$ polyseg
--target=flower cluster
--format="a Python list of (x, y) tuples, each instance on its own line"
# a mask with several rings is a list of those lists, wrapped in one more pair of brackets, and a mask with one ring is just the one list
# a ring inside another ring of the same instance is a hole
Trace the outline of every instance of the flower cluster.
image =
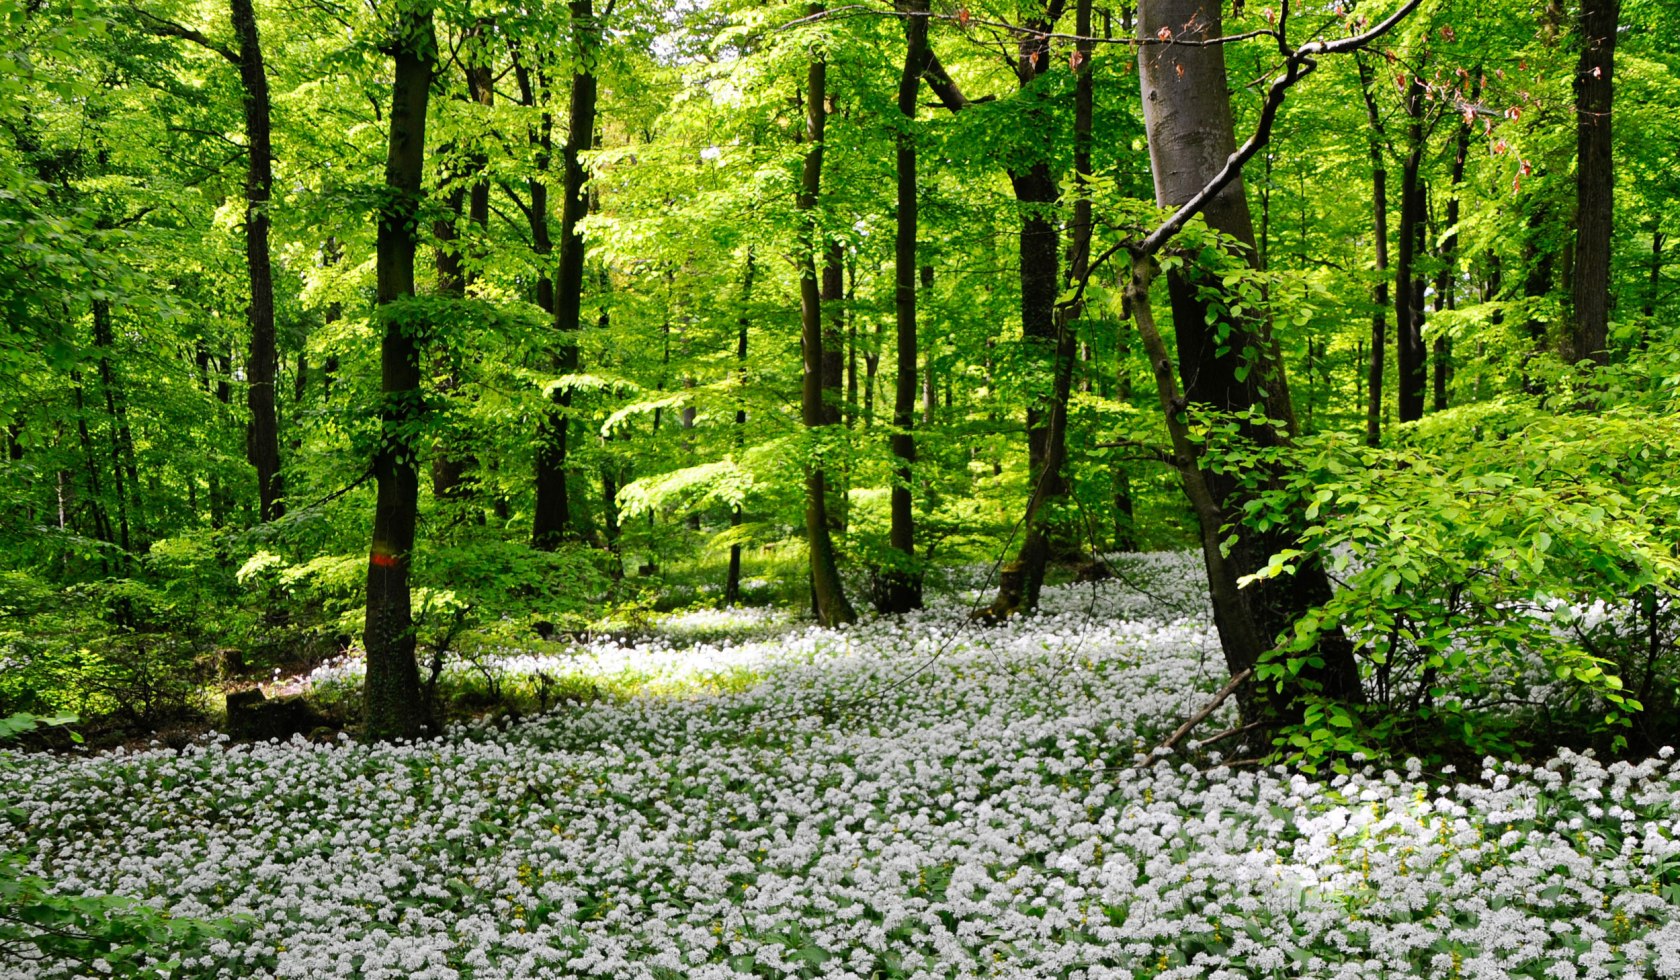
[[(748, 977), (939, 978), (1557, 977), (1680, 976), (1680, 816), (1672, 812), (1680, 770), (1666, 758), (1609, 766), (1572, 754), (1535, 767), (1488, 765), (1478, 778), (1438, 787), (1418, 771), (1367, 771), (1316, 783), (1280, 769), (1197, 768), (1139, 754), (1209, 696), (1224, 673), (1188, 558), (1152, 555), (1116, 581), (1049, 590), (1043, 614), (988, 628), (969, 623), (955, 599), (908, 617), (835, 630), (795, 629), (738, 643), (592, 642), (570, 667), (615, 672), (628, 664), (670, 680), (633, 697), (564, 707), (526, 722), (461, 726), (439, 740), (381, 746), (225, 743), (71, 758), (19, 755), (0, 792), (16, 809), (0, 840), (65, 891), (126, 894), (184, 916), (249, 915), (249, 928), (186, 961), (179, 975), (208, 978), (744, 978)], [(734, 689), (681, 682), (725, 670), (750, 670), (757, 682)], [(3, 963), (0, 978), (65, 977), (76, 971)]]

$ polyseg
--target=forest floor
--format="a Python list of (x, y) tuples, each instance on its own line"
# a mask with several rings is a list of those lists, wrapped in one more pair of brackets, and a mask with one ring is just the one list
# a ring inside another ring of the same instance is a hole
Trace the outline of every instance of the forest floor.
[[(440, 740), (394, 745), (225, 742), (76, 756), (14, 753), (0, 795), (18, 810), (0, 825), (0, 848), (31, 851), (30, 866), (65, 890), (129, 895), (184, 916), (248, 915), (239, 931), (181, 968), (185, 977), (533, 978), (934, 977), (1108, 978), (1680, 976), (1680, 762), (1604, 765), (1582, 754), (1452, 775), (1373, 769), (1317, 781), (1277, 768), (1217, 766), (1217, 756), (1140, 757), (1223, 681), (1195, 567), (1183, 555), (1134, 559), (1118, 581), (1050, 589), (1043, 614), (990, 628), (968, 622), (961, 596), (916, 615), (831, 632), (748, 611), (670, 616), (644, 639), (598, 639), (563, 657), (496, 652), (493, 676), (510, 685), (539, 677), (560, 704), (542, 715), (457, 726)], [(311, 679), (323, 692), (354, 683), (355, 665), (335, 664)], [(0, 963), (0, 978), (70, 976), (72, 971)]]

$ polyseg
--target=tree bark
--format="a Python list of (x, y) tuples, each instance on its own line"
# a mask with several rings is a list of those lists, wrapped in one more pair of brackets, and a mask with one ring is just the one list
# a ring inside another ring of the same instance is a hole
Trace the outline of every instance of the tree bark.
[[(746, 312), (750, 304), (755, 268), (753, 252), (749, 249), (746, 259), (742, 288), (742, 302), (743, 314), (738, 319), (736, 358), (737, 383), (744, 393), (748, 383), (748, 370), (747, 365), (750, 317)], [(733, 540), (730, 547), (723, 600), (723, 605), (730, 606), (740, 602), (740, 591), (742, 547), (738, 540)], [(745, 401), (737, 405), (734, 421), (736, 428), (736, 449), (744, 447), (744, 429), (748, 419)], [(743, 522), (743, 509), (738, 503), (731, 508), (730, 528), (739, 528)]]
[[(1168, 277), (1184, 394), (1180, 395), (1161, 336), (1154, 323), (1148, 293), (1156, 268), (1152, 255), (1179, 226), (1168, 221), (1134, 249), (1134, 274), (1126, 292), (1154, 371), (1180, 474), (1198, 520), (1218, 632), (1231, 675), (1256, 666), (1278, 638), (1307, 610), (1330, 598), (1329, 584), (1321, 566), (1304, 556), (1294, 575), (1262, 579), (1238, 589), (1237, 579), (1265, 568), (1271, 556), (1300, 543), (1294, 528), (1279, 527), (1259, 532), (1241, 522), (1250, 493), (1233, 475), (1205, 470), (1184, 418), (1189, 402), (1200, 402), (1219, 412), (1239, 412), (1261, 407), (1283, 426), (1244, 424), (1241, 436), (1261, 447), (1286, 445), (1292, 430), (1284, 367), (1264, 321), (1241, 319), (1225, 325), (1226, 354), (1216, 350), (1221, 326), (1211, 320), (1189, 277)], [(1298, 63), (1274, 82), (1256, 134), (1240, 156), (1235, 144), (1222, 46), (1157, 45), (1144, 48), (1139, 58), (1146, 126), (1158, 205), (1179, 209), (1201, 200), (1208, 224), (1246, 246), (1247, 261), (1255, 261), (1253, 228), (1240, 178), (1240, 165), (1267, 142), (1282, 94), (1302, 73)], [(1153, 0), (1139, 11), (1139, 37), (1152, 38), (1161, 32), (1185, 40), (1219, 37), (1223, 28), (1218, 0)], [(1325, 635), (1316, 652), (1325, 666), (1304, 671), (1326, 696), (1353, 702), (1362, 698), (1351, 644), (1339, 633)], [(1250, 688), (1243, 696), (1243, 714), (1252, 718), (1275, 717), (1280, 705)], [(1262, 486), (1281, 480), (1283, 473), (1260, 472)], [(1235, 529), (1235, 540), (1227, 551), (1222, 542), (1227, 525)]]
[[(1438, 254), (1440, 266), (1435, 283), (1435, 311), (1456, 309), (1456, 255), (1458, 243), (1458, 225), (1461, 213), (1460, 192), (1466, 168), (1471, 136), (1471, 124), (1461, 120), (1454, 143), (1454, 157), (1451, 167), (1448, 199), (1444, 211), (1445, 228), (1441, 236)], [(1434, 341), (1433, 410), (1439, 412), (1448, 409), (1452, 372), (1450, 339), (1442, 333)], [(1478, 80), (1474, 85), (1471, 97), (1474, 101), (1480, 95), (1479, 68), (1476, 73)]]
[[(463, 299), (480, 272), (481, 255), (468, 257), (459, 229), (459, 221), (464, 209), (473, 234), (472, 246), (475, 252), (481, 249), (488, 223), (489, 203), (489, 183), (485, 176), (487, 158), (481, 146), (474, 146), (465, 155), (459, 172), (449, 173), (441, 184), (448, 188), (444, 215), (435, 222), (437, 291), (444, 298)], [(435, 444), (431, 470), (433, 496), (439, 500), (458, 500), (466, 496), (466, 472), (473, 462), (471, 454), (452, 442), (461, 436), (452, 430)], [(490, 67), (479, 57), (464, 67), (470, 101), (488, 110), (493, 106), (494, 94)], [(437, 352), (447, 365), (438, 393), (452, 400), (457, 397), (461, 384), (461, 352), (452, 346)], [(470, 32), (467, 44), (474, 48), (483, 42), (486, 25), (482, 22)]]
[(880, 612), (899, 614), (922, 607), (922, 581), (916, 567), (913, 495), (912, 491), (916, 449), (914, 433), (918, 353), (917, 291), (919, 208), (917, 178), (918, 153), (914, 125), (919, 109), (917, 96), (929, 58), (928, 31), (929, 0), (910, 0), (903, 6), (906, 54), (897, 94), (897, 106), (901, 117), (896, 137), (896, 213), (894, 286), (896, 341), (896, 367), (893, 427), (890, 444), (894, 462), (890, 500), (889, 546), (892, 551), (889, 567), (881, 572), (876, 604)]
[(266, 523), (285, 513), (275, 386), (278, 364), (269, 237), (272, 175), (272, 147), (269, 91), (253, 0), (231, 0), (231, 19), (238, 46), (238, 64), (243, 88), (247, 154), (245, 248), (250, 294), (247, 314), (249, 333), (247, 403), (251, 415), (247, 455), (257, 474), (260, 518)]
[[(802, 219), (799, 254), (803, 362), (802, 411), (803, 424), (814, 436), (829, 425), (824, 404), (824, 321), (816, 256), (821, 247), (816, 212), (820, 190), (826, 128), (826, 59), (819, 55), (809, 62), (804, 96), (806, 113), (805, 139), (807, 147), (802, 163), (800, 188), (795, 205)], [(819, 435), (816, 457), (807, 465), (805, 517), (814, 611), (821, 625), (832, 626), (856, 621), (855, 612), (844, 594), (831, 537), (827, 509), (827, 486)], [(820, 5), (813, 5), (813, 12), (821, 11)]]
[(1418, 77), (1413, 73), (1409, 78), (1405, 101), (1407, 116), (1407, 154), (1402, 164), (1398, 254), (1396, 272), (1397, 390), (1398, 420), (1403, 423), (1422, 418), (1427, 380), (1427, 349), (1423, 339), (1423, 278), (1417, 273), (1417, 260), (1425, 254), (1427, 218), (1421, 171), (1425, 142), (1423, 126), (1424, 89)]
[(422, 3), (401, 10), (393, 45), (394, 70), (384, 202), (379, 210), (377, 238), (377, 299), (383, 320), (381, 438), (374, 460), (377, 500), (367, 579), (365, 717), (367, 737), (377, 740), (418, 736), (430, 721), (418, 679), (409, 582), (418, 506), (417, 442), (414, 432), (424, 409), (420, 389), (420, 326), (401, 305), (415, 293), (416, 223), (420, 209), (425, 152), (425, 124), (436, 49), (430, 4)]
[(1613, 68), (1620, 0), (1582, 0), (1579, 24), (1581, 49), (1575, 81), (1577, 105), (1577, 214), (1575, 259), (1573, 271), (1574, 357), (1601, 365), (1607, 361), (1612, 235), (1614, 213), (1612, 131)]
[[(583, 272), (586, 248), (579, 226), (589, 207), (582, 189), (586, 178), (580, 155), (593, 145), (598, 87), (596, 64), (602, 35), (590, 0), (571, 0), (570, 7), (577, 61), (572, 74), (567, 137), (562, 149), (564, 194), (555, 293), (555, 329), (557, 333), (553, 369), (562, 376), (578, 370), (577, 333), (580, 327)], [(539, 434), (533, 530), (533, 545), (550, 551), (572, 533), (566, 471), (571, 390), (563, 385), (552, 392), (552, 408), (547, 412)]]
[(1380, 446), (1381, 438), (1387, 327), (1386, 319), (1389, 302), (1389, 272), (1387, 173), (1384, 146), (1386, 139), (1373, 91), (1373, 71), (1361, 56), (1358, 65), (1369, 128), (1368, 145), (1372, 166), (1372, 193), (1376, 281), (1373, 291), (1373, 307), (1370, 340), (1370, 355), (1367, 376), (1366, 443), (1372, 447)]
[(118, 517), (118, 542), (124, 551), (130, 551), (134, 544), (131, 534), (131, 510), (137, 520), (140, 512), (138, 497), (138, 465), (135, 457), (133, 437), (127, 414), (126, 399), (116, 377), (111, 355), (114, 342), (114, 332), (110, 300), (97, 299), (92, 302), (93, 342), (99, 353), (98, 366), (108, 421), (111, 465), (114, 499)]

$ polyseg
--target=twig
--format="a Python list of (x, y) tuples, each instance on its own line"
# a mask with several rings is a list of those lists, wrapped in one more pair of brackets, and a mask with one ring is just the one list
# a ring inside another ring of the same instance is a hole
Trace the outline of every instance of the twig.
[(1254, 722), (1245, 725), (1241, 725), (1231, 728), (1202, 740), (1198, 740), (1195, 744), (1197, 748), (1201, 749), (1232, 737), (1257, 729), (1262, 726), (1260, 722)]
[(1190, 732), (1208, 717), (1246, 682), (1252, 676), (1253, 668), (1245, 668), (1233, 677), (1219, 693), (1157, 747), (1154, 754), (1169, 752)]

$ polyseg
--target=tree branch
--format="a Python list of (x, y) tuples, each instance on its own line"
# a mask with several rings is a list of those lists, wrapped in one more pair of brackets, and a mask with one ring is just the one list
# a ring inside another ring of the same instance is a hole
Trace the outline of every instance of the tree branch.
[(1240, 688), (1252, 675), (1252, 668), (1247, 668), (1232, 677), (1225, 687), (1157, 747), (1155, 754), (1171, 751), (1178, 743), (1216, 710)]
[(131, 5), (129, 9), (148, 26), (149, 33), (159, 36), (174, 37), (192, 42), (222, 57), (237, 67), (241, 63), (238, 52), (227, 46), (215, 41), (198, 31), (175, 22), (155, 15)]

